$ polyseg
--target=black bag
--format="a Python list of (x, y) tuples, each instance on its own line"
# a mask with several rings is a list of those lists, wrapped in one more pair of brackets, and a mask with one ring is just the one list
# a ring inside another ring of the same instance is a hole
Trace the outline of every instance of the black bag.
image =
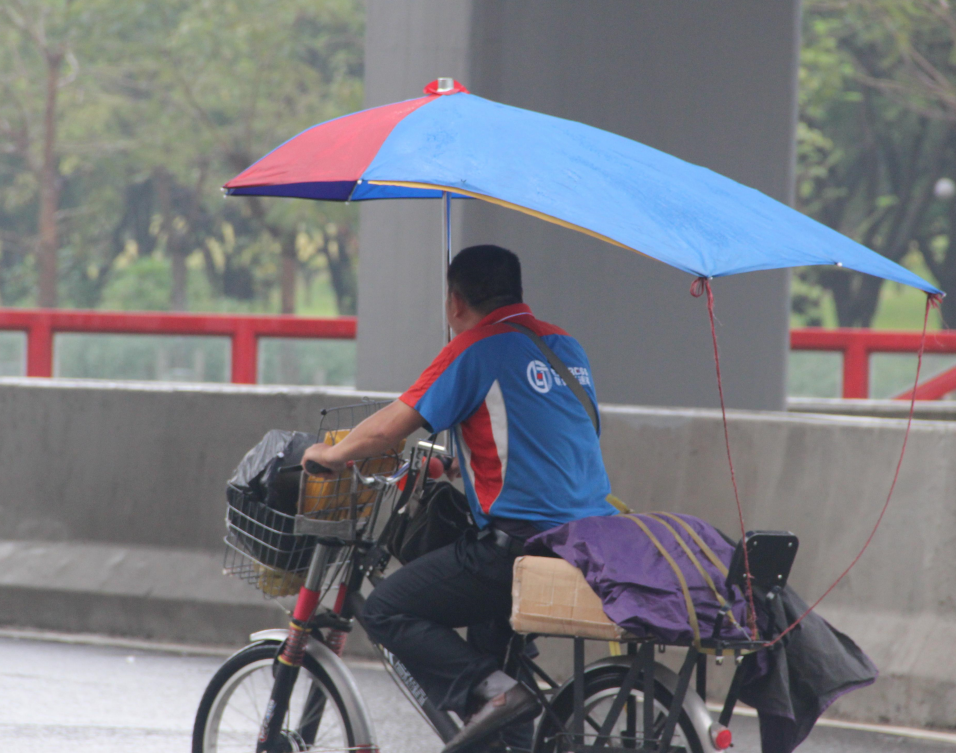
[(315, 440), (315, 435), (299, 432), (271, 430), (244, 457), (228, 482), (226, 492), (228, 505), (227, 524), (236, 542), (256, 560), (270, 567), (282, 570), (299, 571), (308, 567), (316, 538), (294, 535), (294, 528), (299, 488), (300, 473), (279, 473), (283, 468), (299, 464), (303, 453)]
[(230, 502), (252, 498), (264, 504), (269, 508), (285, 515), (295, 515), (298, 499), (300, 473), (281, 473), (283, 468), (298, 465), (305, 450), (315, 442), (315, 435), (296, 431), (271, 430), (244, 457), (228, 482), (227, 497)]
[[(409, 499), (400, 499), (391, 517), (382, 532), (381, 540), (387, 551), (404, 565), (427, 553), (457, 541), (468, 529), (476, 529), (466, 496), (449, 483), (426, 480), (419, 500), (415, 500), (414, 491), (409, 494)], [(407, 483), (408, 489), (416, 486), (412, 478)]]

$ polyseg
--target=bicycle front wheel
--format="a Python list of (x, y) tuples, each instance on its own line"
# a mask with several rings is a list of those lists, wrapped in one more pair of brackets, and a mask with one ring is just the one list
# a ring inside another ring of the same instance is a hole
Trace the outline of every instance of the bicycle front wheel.
[[(192, 753), (248, 753), (255, 750), (260, 730), (273, 687), (273, 669), (280, 644), (269, 642), (249, 646), (231, 657), (218, 671), (205, 691), (196, 716), (193, 735)], [(303, 751), (343, 751), (356, 747), (353, 730), (341, 695), (325, 671), (311, 655), (306, 654), (290, 699), (289, 709), (282, 730), (276, 753), (299, 753)]]

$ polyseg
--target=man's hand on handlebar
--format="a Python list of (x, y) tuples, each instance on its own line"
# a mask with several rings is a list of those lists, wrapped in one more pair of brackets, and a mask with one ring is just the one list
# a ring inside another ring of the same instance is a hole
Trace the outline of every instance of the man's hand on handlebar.
[[(329, 479), (334, 478), (346, 468), (347, 462), (335, 459), (334, 446), (318, 443), (307, 448), (302, 457), (302, 468), (311, 475)], [(321, 473), (314, 464), (318, 465), (322, 469)]]
[(445, 474), (449, 481), (453, 481), (461, 476), (461, 472), (459, 462), (457, 456), (450, 461), (445, 468)]

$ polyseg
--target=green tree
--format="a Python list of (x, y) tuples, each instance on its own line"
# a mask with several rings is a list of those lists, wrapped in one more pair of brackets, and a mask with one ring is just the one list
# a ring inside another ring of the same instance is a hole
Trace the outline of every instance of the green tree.
[[(318, 3), (301, 1), (276, 4), (249, 2), (183, 3), (176, 14), (166, 5), (168, 33), (144, 54), (136, 80), (146, 94), (138, 121), (149, 124), (142, 147), (168, 184), (174, 175), (182, 186), (194, 185), (193, 195), (202, 196), (209, 178), (217, 202), (218, 186), (282, 141), (313, 124), (361, 106), (362, 25), (356, 2), (344, 1)], [(327, 214), (310, 203), (237, 198), (244, 222), (232, 224), (259, 230), (246, 236), (247, 259), (258, 259), (258, 267), (281, 291), (281, 311), (293, 313), (298, 260), (296, 240), (303, 228), (314, 230), (328, 224)], [(200, 219), (179, 214), (163, 228), (172, 263), (174, 298), (182, 295), (187, 255), (194, 251), (181, 236)], [(349, 226), (349, 217), (339, 212), (343, 226)], [(182, 229), (177, 235), (173, 222)]]
[(79, 66), (74, 47), (78, 29), (83, 23), (76, 5), (68, 0), (43, 3), (25, 3), (18, 0), (4, 0), (0, 5), (0, 68), (0, 133), (4, 152), (12, 157), (11, 164), (20, 168), (6, 199), (7, 209), (16, 209), (19, 202), (35, 211), (35, 258), (38, 271), (38, 303), (42, 306), (55, 306), (57, 299), (57, 254), (60, 244), (58, 216), (63, 185), (62, 150), (60, 139), (62, 90), (76, 80)]
[[(953, 204), (940, 199), (934, 189), (940, 178), (956, 174), (956, 121), (943, 96), (956, 80), (956, 17), (952, 8), (938, 0), (807, 0), (804, 7), (804, 34), (800, 76), (800, 121), (798, 129), (798, 208), (899, 263), (912, 253), (921, 254), (940, 286), (956, 290), (956, 244), (950, 246), (949, 239), (955, 218)], [(876, 311), (883, 280), (838, 269), (815, 267), (799, 272), (804, 290), (823, 289), (832, 293), (840, 326), (869, 326)], [(814, 322), (814, 296), (804, 293), (794, 297), (794, 309)], [(943, 318), (947, 326), (956, 326), (956, 300), (944, 301)]]
[[(34, 280), (49, 248), (60, 251), (59, 288), (67, 305), (97, 306), (106, 298), (116, 306), (118, 291), (134, 291), (139, 283), (119, 284), (116, 278), (169, 269), (168, 307), (185, 310), (196, 274), (205, 278), (208, 292), (222, 304), (206, 299), (205, 305), (295, 311), (295, 278), (328, 274), (342, 313), (354, 313), (354, 243), (339, 240), (354, 234), (356, 215), (351, 207), (327, 207), (310, 202), (222, 199), (219, 186), (264, 153), (311, 124), (357, 109), (361, 105), (363, 10), (359, 0), (289, 1), (277, 4), (238, 0), (148, 2), (144, 0), (0, 0), (0, 251), (0, 293), (7, 303), (31, 303)], [(64, 51), (57, 81), (55, 108), (44, 110), (43, 72), (49, 67), (35, 19), (41, 20), (48, 44)], [(45, 168), (39, 127), (44, 112), (54, 112), (54, 148)], [(49, 274), (39, 300), (49, 306)], [(44, 193), (43, 179), (50, 176), (56, 191)], [(2, 23), (5, 14), (18, 24)], [(139, 269), (142, 259), (156, 259)]]

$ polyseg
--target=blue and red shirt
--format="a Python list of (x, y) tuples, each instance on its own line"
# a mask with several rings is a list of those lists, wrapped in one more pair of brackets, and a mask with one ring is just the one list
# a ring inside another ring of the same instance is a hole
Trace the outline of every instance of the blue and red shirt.
[(507, 326), (510, 321), (523, 325), (542, 338), (584, 387), (590, 399), (597, 404), (589, 362), (580, 344), (561, 329), (536, 319), (527, 305), (517, 304), (496, 309), (473, 328), (455, 337), (400, 399), (419, 413), (434, 432), (453, 429), (466, 492), (476, 521), (482, 529), (495, 517), (529, 522), (541, 531), (584, 517), (615, 514), (616, 510), (606, 501), (610, 488), (601, 453), (598, 436), (581, 402), (549, 365), (543, 353), (528, 336)]

